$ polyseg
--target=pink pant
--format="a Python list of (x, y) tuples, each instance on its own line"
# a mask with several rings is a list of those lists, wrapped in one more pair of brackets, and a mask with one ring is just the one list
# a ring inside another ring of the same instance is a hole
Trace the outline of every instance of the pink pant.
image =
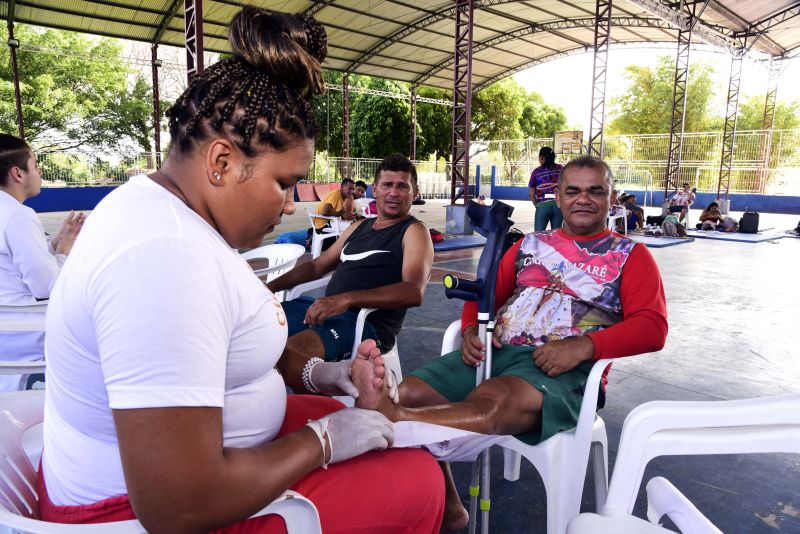
[[(444, 485), (441, 471), (433, 458), (428, 452), (418, 449), (393, 449), (386, 451), (370, 452), (346, 462), (330, 466), (328, 470), (316, 469), (290, 487), (311, 500), (318, 509), (323, 530), (326, 534), (347, 533), (353, 534), (381, 532), (404, 533), (435, 533), (439, 531), (444, 508)], [(40, 500), (40, 513), (43, 520), (62, 523), (92, 523), (127, 520), (135, 518), (127, 496), (117, 496), (90, 505), (74, 506), (58, 506), (49, 501), (40, 468), (37, 487)], [(343, 408), (342, 404), (330, 398), (299, 395), (289, 395), (286, 416), (278, 437), (300, 429), (310, 419), (315, 419)], [(227, 534), (286, 532), (281, 517), (271, 515), (246, 520), (217, 531)]]

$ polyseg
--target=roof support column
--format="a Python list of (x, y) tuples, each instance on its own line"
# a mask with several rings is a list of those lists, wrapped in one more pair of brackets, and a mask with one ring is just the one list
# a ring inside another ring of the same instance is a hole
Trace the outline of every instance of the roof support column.
[(411, 124), (410, 147), (410, 158), (412, 161), (416, 161), (417, 121), (416, 117), (417, 111), (417, 87), (412, 85), (411, 90)]
[(451, 204), (455, 204), (457, 183), (463, 184), (464, 190), (463, 194), (465, 205), (469, 200), (469, 154), (471, 119), (472, 82), (471, 84), (473, 32), (473, 0), (456, 0), (455, 43), (454, 58), (453, 117), (451, 143), (452, 150), (451, 165), (452, 165), (450, 198)]
[(184, 0), (185, 39), (185, 43), (187, 55), (187, 76), (189, 83), (197, 75), (202, 73), (204, 69), (203, 52), (203, 18), (202, 20), (203, 7), (202, 0)]
[(158, 56), (158, 45), (154, 43), (151, 47), (152, 88), (153, 121), (154, 139), (155, 165), (159, 169), (161, 165), (161, 145), (160, 126), (161, 120), (159, 79), (158, 70), (162, 63)]
[(14, 38), (13, 28), (14, 24), (10, 20), (7, 27), (8, 33), (8, 39), (7, 43), (9, 47), (10, 57), (12, 68), (14, 90), (16, 110), (18, 127), (19, 137), (24, 140), (25, 138), (24, 123), (21, 102), (21, 94), (18, 67), (16, 51), (19, 46), (19, 41)]
[(730, 186), (731, 170), (734, 152), (740, 83), (743, 58), (746, 49), (743, 48), (731, 57), (731, 68), (724, 127), (723, 131), (721, 161), (718, 182), (717, 199), (727, 199)]
[(686, 96), (690, 65), (689, 58), (693, 27), (702, 12), (698, 13), (698, 2), (693, 2), (689, 9), (689, 21), (687, 29), (678, 29), (678, 44), (676, 58), (676, 66), (673, 89), (672, 116), (670, 126), (670, 133), (666, 175), (664, 185), (665, 195), (672, 191), (677, 191), (680, 179), (680, 167), (684, 126), (684, 117), (686, 105)]
[(589, 154), (602, 158), (604, 151), (603, 133), (604, 127), (605, 96), (608, 54), (610, 39), (611, 22), (612, 0), (596, 0), (594, 35), (594, 54), (592, 100), (589, 133)]
[(759, 172), (759, 192), (764, 193), (768, 179), (774, 123), (778, 83), (782, 62), (782, 57), (773, 57), (770, 62), (768, 84), (762, 123), (762, 132), (759, 150), (762, 167)]
[(349, 74), (345, 73), (342, 78), (342, 155), (345, 160), (345, 165), (349, 167), (350, 149), (349, 115)]

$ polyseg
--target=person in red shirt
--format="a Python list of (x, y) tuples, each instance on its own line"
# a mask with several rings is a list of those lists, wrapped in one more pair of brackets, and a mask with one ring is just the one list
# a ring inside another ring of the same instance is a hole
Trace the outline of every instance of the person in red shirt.
[[(429, 422), (486, 434), (512, 434), (531, 445), (576, 425), (585, 382), (594, 360), (627, 356), (661, 350), (668, 331), (664, 291), (658, 267), (646, 247), (605, 228), (614, 178), (606, 163), (588, 155), (568, 162), (560, 176), (555, 198), (565, 220), (561, 229), (530, 233), (505, 252), (499, 267), (495, 292), (496, 317), (492, 377), (475, 388), (475, 370), (485, 355), (483, 342), (478, 335), (476, 302), (466, 302), (462, 312), (462, 349), (434, 360), (408, 376), (399, 386), (399, 403), (391, 402), (385, 386), (371, 387), (368, 365), (353, 366), (353, 379), (360, 389), (357, 406), (381, 410), (391, 421), (410, 420)], [(448, 482), (443, 529), (457, 530), (466, 526), (467, 517), (446, 464), (442, 464)]]

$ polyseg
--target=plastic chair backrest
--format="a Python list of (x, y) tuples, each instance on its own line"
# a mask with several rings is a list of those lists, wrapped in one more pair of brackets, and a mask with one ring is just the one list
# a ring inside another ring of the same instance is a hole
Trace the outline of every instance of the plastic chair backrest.
[(653, 458), (664, 455), (684, 455), (800, 452), (800, 394), (729, 401), (656, 401), (643, 404), (634, 409), (625, 419), (620, 444), (605, 506), (600, 510), (603, 515), (628, 514), (632, 511), (646, 465)]
[(45, 301), (39, 303), (24, 305), (0, 305), (0, 332), (45, 331), (45, 315), (48, 303)]
[[(138, 521), (134, 520), (106, 523), (84, 524), (69, 524), (51, 523), (40, 520), (36, 487), (37, 474), (22, 446), (22, 437), (25, 431), (43, 422), (45, 391), (23, 391), (0, 394), (0, 525), (24, 532), (62, 534), (87, 534), (112, 532), (116, 534), (143, 534), (147, 532)], [(312, 503), (296, 492), (287, 491), (252, 517), (276, 513), (284, 518), (289, 534), (315, 534), (321, 532), (318, 512)]]
[[(261, 278), (266, 276), (266, 281), (271, 281), (290, 269), (294, 267), (297, 261), (305, 252), (305, 248), (300, 245), (288, 243), (270, 244), (253, 249), (241, 254), (242, 258), (252, 263), (255, 274)], [(265, 266), (261, 266), (259, 260), (263, 260), (268, 264)]]

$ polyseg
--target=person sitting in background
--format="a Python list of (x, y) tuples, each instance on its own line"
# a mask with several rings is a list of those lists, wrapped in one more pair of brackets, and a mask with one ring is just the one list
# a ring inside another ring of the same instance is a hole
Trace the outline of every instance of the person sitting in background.
[(359, 180), (355, 182), (354, 192), (353, 194), (355, 200), (360, 199), (365, 197), (367, 189), (367, 184), (363, 180)]
[(626, 210), (627, 214), (627, 226), (628, 230), (643, 230), (645, 217), (643, 208), (642, 208), (636, 204), (636, 196), (633, 194), (625, 194), (619, 198), (622, 205)]
[[(41, 519), (52, 522), (83, 523), (137, 519), (148, 532), (174, 533), (199, 532), (283, 532), (284, 522), (273, 514), (248, 519), (290, 487), (315, 503), (323, 533), (409, 532), (438, 533), (443, 512), (444, 480), (431, 454), (419, 449), (385, 450), (393, 441), (393, 426), (378, 412), (348, 408), (330, 398), (287, 394), (283, 376), (274, 369), (287, 338), (286, 315), (276, 297), (258, 280), (236, 249), (257, 246), (291, 209), (292, 186), (310, 171), (318, 129), (311, 98), (325, 90), (321, 65), (328, 47), (324, 28), (310, 16), (272, 13), (246, 5), (229, 23), (230, 55), (197, 75), (167, 113), (172, 144), (163, 166), (153, 174), (135, 176), (104, 198), (93, 213), (55, 285), (48, 313), (48, 384), (44, 415), (44, 449), (37, 489)], [(304, 379), (329, 395), (353, 391), (349, 362), (322, 362)], [(384, 383), (381, 355), (358, 352), (358, 365), (374, 364), (379, 370), (372, 385)]]
[[(353, 220), (355, 220), (355, 201), (354, 197), (355, 183), (351, 178), (345, 178), (341, 181), (340, 189), (331, 191), (318, 203), (316, 210), (318, 214), (326, 216), (340, 217), (338, 224), (338, 229), (340, 233), (347, 229)], [(313, 227), (308, 230), (307, 237), (307, 243), (311, 243), (312, 230), (318, 234), (323, 234), (326, 228), (331, 228), (332, 221), (320, 218), (315, 218), (313, 222)], [(322, 251), (327, 250), (333, 243), (334, 239), (324, 239), (322, 245)]]
[(719, 230), (724, 231), (723, 217), (719, 209), (719, 206), (717, 202), (711, 202), (701, 214), (699, 220), (701, 222), (696, 225), (697, 229), (709, 231)]
[(682, 183), (682, 190), (675, 193), (669, 201), (668, 206), (668, 211), (671, 213), (680, 213), (679, 222), (682, 222), (686, 216), (689, 208), (693, 203), (695, 199), (695, 190), (690, 191), (688, 183)]
[[(28, 305), (48, 298), (62, 266), (84, 221), (84, 214), (71, 212), (63, 222), (58, 234), (47, 240), (40, 220), (33, 210), (23, 204), (26, 200), (39, 194), (41, 189), (41, 175), (34, 153), (22, 139), (6, 134), (0, 134), (0, 237), (0, 305)], [(0, 332), (0, 345), (3, 359), (10, 361), (30, 361), (41, 360), (44, 355), (44, 332)], [(0, 375), (0, 391), (13, 391), (19, 389), (26, 377), (21, 375)]]
[(289, 337), (284, 353), (276, 365), (294, 391), (316, 392), (299, 380), (302, 370), (319, 360), (335, 361), (349, 358), (353, 346), (356, 320), (360, 308), (377, 308), (365, 321), (363, 337), (377, 340), (383, 354), (392, 349), (408, 308), (421, 305), (432, 266), (433, 247), (428, 228), (410, 214), (412, 201), (418, 190), (416, 168), (407, 157), (392, 153), (377, 166), (372, 190), (377, 202), (377, 217), (356, 222), (327, 250), (311, 261), (296, 265), (293, 269), (267, 284), (270, 291), (277, 292), (332, 274), (323, 298), (302, 297), (283, 303), (288, 326)]
[(556, 203), (555, 194), (559, 178), (563, 169), (562, 165), (555, 163), (556, 155), (552, 148), (546, 146), (540, 148), (539, 155), (540, 166), (533, 171), (528, 184), (530, 198), (535, 207), (534, 231), (545, 231), (549, 222), (551, 230), (560, 228), (563, 222), (563, 216)]

